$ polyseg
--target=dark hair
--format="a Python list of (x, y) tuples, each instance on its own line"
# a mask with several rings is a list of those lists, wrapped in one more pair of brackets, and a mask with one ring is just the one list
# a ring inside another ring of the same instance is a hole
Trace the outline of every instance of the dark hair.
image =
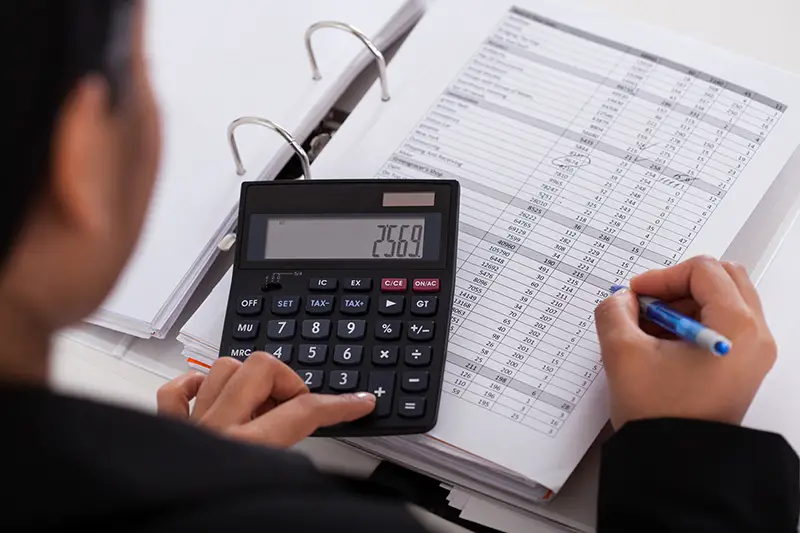
[(50, 172), (53, 132), (60, 110), (77, 83), (88, 74), (97, 73), (106, 76), (112, 86), (112, 93), (118, 91), (120, 72), (126, 70), (119, 67), (118, 52), (112, 45), (121, 12), (129, 11), (134, 0), (5, 0), (0, 5), (0, 34), (6, 37), (3, 49), (2, 103), (5, 110), (3, 124), (7, 141), (2, 144), (3, 175), (0, 179), (0, 263), (5, 261), (23, 225), (32, 201), (45, 189)]

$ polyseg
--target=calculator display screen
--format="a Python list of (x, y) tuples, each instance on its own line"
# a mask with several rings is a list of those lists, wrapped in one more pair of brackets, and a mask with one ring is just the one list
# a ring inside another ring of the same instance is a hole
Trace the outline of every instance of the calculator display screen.
[[(259, 258), (269, 260), (319, 259), (340, 260), (437, 260), (439, 253), (439, 224), (429, 224), (429, 216), (419, 215), (380, 217), (297, 216), (272, 216), (256, 215), (250, 219), (256, 234), (265, 236), (259, 247), (264, 254)], [(251, 249), (249, 256), (255, 260)]]

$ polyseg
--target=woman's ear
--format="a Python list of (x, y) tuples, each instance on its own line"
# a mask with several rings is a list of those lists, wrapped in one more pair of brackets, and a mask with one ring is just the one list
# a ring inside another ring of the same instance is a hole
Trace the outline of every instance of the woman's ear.
[(63, 219), (59, 221), (64, 227), (90, 238), (100, 237), (113, 228), (114, 215), (119, 206), (118, 180), (120, 148), (111, 107), (109, 86), (100, 76), (90, 76), (80, 82), (65, 101), (54, 128), (48, 196), (48, 202)]

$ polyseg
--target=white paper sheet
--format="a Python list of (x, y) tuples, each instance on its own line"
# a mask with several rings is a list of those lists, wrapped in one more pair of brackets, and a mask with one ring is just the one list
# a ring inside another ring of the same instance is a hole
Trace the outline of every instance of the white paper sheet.
[[(468, 10), (454, 0), (439, 0), (409, 39), (391, 65), (402, 85), (389, 106), (363, 105), (344, 128), (315, 164), (315, 176), (456, 177), (463, 185), (458, 284), (441, 417), (433, 436), (559, 490), (608, 418), (605, 382), (592, 323), (592, 311), (609, 286), (646, 269), (662, 267), (698, 253), (723, 254), (797, 146), (800, 123), (800, 85), (795, 77), (691, 40), (641, 26), (621, 22), (573, 4), (531, 0), (515, 2), (524, 10), (510, 11), (512, 3), (472, 1)], [(452, 13), (465, 14), (456, 23)]]

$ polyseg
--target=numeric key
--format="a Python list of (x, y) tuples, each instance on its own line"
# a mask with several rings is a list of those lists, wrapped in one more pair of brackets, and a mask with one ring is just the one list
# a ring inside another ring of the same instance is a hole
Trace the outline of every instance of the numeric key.
[(358, 388), (359, 378), (359, 371), (334, 371), (330, 373), (329, 387), (333, 390), (339, 392), (349, 392), (354, 391)]
[(365, 338), (366, 334), (366, 321), (362, 320), (339, 320), (337, 327), (337, 338), (341, 340), (361, 340)]
[(330, 335), (330, 330), (331, 324), (329, 320), (305, 320), (303, 322), (301, 334), (302, 338), (306, 340), (327, 340)]
[(298, 356), (298, 362), (304, 365), (320, 365), (324, 364), (327, 358), (327, 345), (300, 345)]
[(295, 336), (296, 330), (296, 320), (273, 320), (268, 322), (267, 331), (267, 338), (274, 341), (289, 340)]
[(346, 366), (356, 366), (361, 363), (363, 356), (363, 347), (356, 345), (336, 345), (334, 351), (333, 360), (335, 364)]
[(297, 373), (311, 392), (319, 391), (323, 387), (324, 373), (322, 370), (298, 370)]
[(290, 363), (292, 359), (293, 350), (293, 346), (288, 344), (267, 344), (265, 347), (265, 351), (284, 363)]

